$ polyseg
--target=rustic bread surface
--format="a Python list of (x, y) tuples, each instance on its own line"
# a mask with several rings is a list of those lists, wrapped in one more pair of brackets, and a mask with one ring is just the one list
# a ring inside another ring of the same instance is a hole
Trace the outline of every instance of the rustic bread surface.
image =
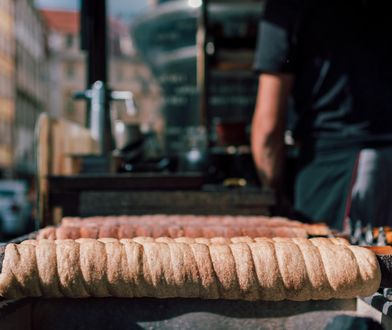
[(178, 225), (185, 225), (189, 226), (193, 225), (232, 226), (249, 226), (302, 228), (306, 230), (309, 235), (316, 236), (326, 236), (331, 233), (327, 225), (323, 223), (311, 224), (307, 224), (286, 218), (280, 217), (252, 216), (226, 216), (212, 215), (208, 216), (192, 215), (171, 215), (157, 214), (159, 215), (123, 216), (100, 216), (84, 218), (74, 217), (65, 217), (62, 221), (62, 226), (70, 226), (92, 224), (96, 225), (111, 224), (159, 225), (165, 224)]
[(104, 239), (52, 240), (31, 240), (18, 244), (7, 244), (2, 271), (0, 275), (0, 295), (5, 298), (40, 297), (151, 297), (163, 298), (174, 297), (217, 299), (269, 300), (276, 301), (285, 299), (298, 301), (367, 296), (375, 292), (380, 284), (380, 269), (375, 255), (367, 249), (348, 245), (345, 240), (318, 238), (314, 239), (292, 238), (261, 239), (239, 238), (232, 239), (222, 238), (207, 239), (203, 238), (161, 238), (157, 239), (141, 238), (119, 240), (111, 238)]
[(159, 224), (155, 225), (137, 224), (90, 224), (70, 225), (57, 227), (48, 227), (39, 231), (37, 239), (54, 239), (101, 238), (115, 238), (119, 239), (126, 238), (132, 238), (140, 236), (147, 236), (156, 238), (161, 237), (170, 237), (174, 238), (181, 237), (188, 237), (192, 238), (203, 237), (209, 238), (218, 237), (224, 237), (228, 238), (241, 236), (274, 238), (272, 237), (283, 237), (292, 238), (297, 237), (308, 238), (308, 233), (304, 228), (288, 227), (237, 226), (211, 225), (181, 225)]

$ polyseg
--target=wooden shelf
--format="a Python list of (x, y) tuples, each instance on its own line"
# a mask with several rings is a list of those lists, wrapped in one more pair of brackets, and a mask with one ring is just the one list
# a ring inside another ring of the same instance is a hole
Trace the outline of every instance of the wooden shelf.
[(252, 73), (252, 64), (248, 62), (249, 63), (245, 63), (225, 62), (220, 62), (211, 67), (212, 72), (217, 70), (220, 71), (227, 73), (234, 74), (247, 75), (251, 75)]
[(120, 174), (83, 174), (68, 176), (52, 176), (48, 177), (50, 185), (58, 191), (67, 190), (92, 190), (96, 191), (103, 190), (130, 190), (151, 190), (155, 189), (164, 190), (177, 190), (200, 189), (204, 182), (204, 176), (200, 173), (193, 173), (185, 174), (178, 173), (174, 174), (166, 173), (122, 173)]

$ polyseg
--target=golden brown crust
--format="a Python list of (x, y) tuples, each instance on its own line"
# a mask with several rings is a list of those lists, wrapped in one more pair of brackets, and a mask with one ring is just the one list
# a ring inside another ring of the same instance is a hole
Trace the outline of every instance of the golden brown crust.
[[(307, 224), (281, 217), (251, 216), (222, 216), (216, 215), (204, 216), (182, 215), (145, 215), (141, 216), (113, 216), (103, 217), (75, 218), (66, 217), (62, 221), (62, 226), (79, 226), (87, 224), (93, 224), (99, 226), (104, 224), (109, 225), (132, 224), (136, 226), (155, 226), (167, 225), (190, 226), (189, 230), (194, 233), (185, 233), (185, 236), (196, 237), (201, 237), (198, 226), (227, 226), (231, 228), (244, 227), (272, 227), (300, 228), (306, 230), (307, 234), (313, 236), (328, 236), (330, 233), (328, 226), (323, 223)], [(165, 232), (159, 236), (172, 235)], [(239, 232), (231, 235), (234, 236), (240, 236)], [(145, 235), (142, 232), (137, 235)]]
[(174, 238), (181, 237), (189, 237), (193, 238), (202, 237), (208, 238), (219, 237), (227, 237), (227, 238), (244, 236), (253, 237), (288, 237), (286, 238), (301, 237), (306, 238), (308, 235), (306, 230), (302, 228), (280, 227), (244, 226), (220, 226), (216, 225), (198, 226), (194, 225), (190, 226), (170, 225), (150, 225), (110, 224), (99, 225), (88, 223), (89, 224), (61, 226), (57, 228), (51, 227), (45, 228), (40, 231), (37, 238), (40, 239), (56, 239), (99, 238), (110, 237), (119, 239), (123, 238), (144, 237), (170, 237)]
[(125, 239), (119, 240), (111, 238), (96, 239), (26, 241), (22, 244), (9, 244), (6, 248), (2, 272), (0, 276), (0, 296), (7, 298), (18, 298), (27, 296), (62, 297), (155, 297), (159, 298), (174, 297), (199, 297), (209, 299), (281, 300), (286, 299), (300, 301), (316, 299), (347, 298), (370, 295), (378, 289), (381, 275), (377, 259), (373, 252), (360, 247), (349, 246), (344, 241), (319, 238), (310, 240), (299, 238), (252, 239), (236, 238), (236, 243), (226, 238), (203, 239), (183, 238), (161, 238), (142, 237), (134, 239)]
[(56, 238), (56, 227), (50, 226), (48, 226), (38, 231), (37, 238), (38, 239), (48, 239), (55, 240)]

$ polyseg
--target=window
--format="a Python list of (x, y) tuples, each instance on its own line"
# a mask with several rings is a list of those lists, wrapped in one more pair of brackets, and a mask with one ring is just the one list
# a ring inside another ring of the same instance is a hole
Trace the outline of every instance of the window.
[(66, 48), (72, 48), (73, 46), (73, 42), (74, 36), (72, 34), (68, 34), (65, 36), (65, 40)]
[(120, 82), (124, 81), (124, 77), (123, 68), (119, 67), (121, 68), (118, 68), (117, 73), (117, 80)]
[(74, 63), (67, 63), (66, 66), (66, 74), (67, 78), (71, 79), (75, 78), (75, 67)]
[(75, 112), (75, 102), (73, 99), (73, 93), (70, 91), (65, 91), (64, 94), (65, 109), (65, 117), (69, 119)]

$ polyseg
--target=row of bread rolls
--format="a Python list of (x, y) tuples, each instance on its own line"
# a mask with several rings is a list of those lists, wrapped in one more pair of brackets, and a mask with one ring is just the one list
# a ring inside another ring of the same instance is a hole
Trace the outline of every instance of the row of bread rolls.
[(35, 297), (70, 297), (74, 298), (89, 297), (151, 297), (162, 298), (175, 297), (217, 299), (271, 300), (275, 301), (284, 299), (302, 301), (313, 299), (350, 298), (370, 295), (379, 288), (381, 276), (379, 266), (375, 254), (365, 248), (350, 246), (342, 240), (319, 238), (310, 240), (301, 238), (289, 239), (259, 239), (254, 242), (240, 242), (229, 244), (214, 244), (210, 239), (206, 244), (188, 239), (181, 241), (169, 239), (138, 238), (133, 240), (99, 239), (25, 241), (21, 244), (7, 244), (0, 279), (0, 296), (8, 298)]
[(247, 236), (252, 238), (259, 237), (266, 237), (270, 238), (275, 237), (301, 237), (305, 238), (309, 236), (304, 228), (276, 227), (240, 226), (213, 226), (209, 225), (205, 226), (197, 225), (190, 226), (170, 225), (157, 224), (153, 225), (123, 224), (105, 224), (99, 225), (91, 224), (71, 225), (56, 227), (48, 227), (39, 231), (37, 239), (67, 239), (90, 238), (103, 238), (108, 237), (121, 239), (124, 238), (131, 238), (140, 236), (153, 237), (169, 237), (173, 238), (182, 237), (189, 237), (193, 238), (202, 237), (206, 238), (219, 237), (229, 238), (234, 237)]
[(279, 217), (251, 216), (222, 216), (216, 215), (206, 216), (184, 215), (145, 215), (141, 216), (117, 216), (95, 217), (84, 218), (74, 217), (67, 217), (62, 220), (62, 226), (77, 226), (89, 224), (101, 225), (104, 224), (127, 224), (131, 223), (141, 225), (170, 225), (197, 226), (214, 226), (249, 227), (253, 226), (266, 227), (277, 227), (300, 228), (305, 229), (309, 235), (318, 236), (327, 236), (329, 233), (329, 228), (324, 224), (305, 224), (297, 221)]

